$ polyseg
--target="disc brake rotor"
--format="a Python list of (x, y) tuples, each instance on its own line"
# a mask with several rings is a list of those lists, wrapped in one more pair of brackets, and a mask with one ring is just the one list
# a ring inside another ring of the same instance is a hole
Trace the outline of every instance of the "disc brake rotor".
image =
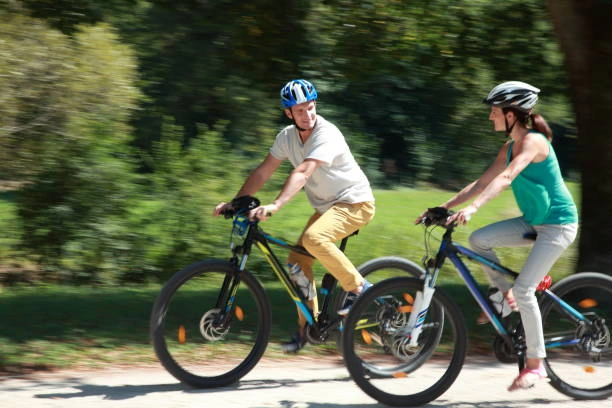
[(201, 319), (199, 324), (200, 332), (205, 339), (211, 341), (217, 341), (223, 339), (229, 330), (229, 324), (222, 324), (214, 323), (217, 321), (221, 311), (217, 308), (208, 311), (203, 315)]

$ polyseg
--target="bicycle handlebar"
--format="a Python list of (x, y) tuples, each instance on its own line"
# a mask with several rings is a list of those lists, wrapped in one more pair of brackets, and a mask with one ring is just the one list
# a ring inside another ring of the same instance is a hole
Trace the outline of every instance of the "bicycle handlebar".
[(236, 215), (245, 213), (253, 209), (258, 207), (260, 204), (260, 200), (255, 197), (249, 196), (241, 196), (233, 199), (230, 203), (231, 208), (225, 210), (220, 213), (227, 219), (232, 218)]
[(422, 220), (423, 224), (428, 227), (434, 225), (440, 226), (446, 228), (454, 227), (455, 223), (447, 225), (447, 219), (455, 212), (442, 207), (433, 207), (428, 209), (425, 215)]

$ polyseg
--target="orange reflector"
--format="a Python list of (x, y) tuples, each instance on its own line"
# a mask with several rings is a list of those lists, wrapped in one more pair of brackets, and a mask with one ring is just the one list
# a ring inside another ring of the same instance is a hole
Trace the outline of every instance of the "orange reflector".
[(413, 307), (409, 305), (404, 305), (406, 306), (399, 306), (397, 309), (398, 312), (403, 313), (409, 313), (412, 311)]
[(367, 330), (363, 329), (361, 331), (361, 335), (364, 342), (369, 345), (370, 344), (372, 343), (372, 338), (370, 334)]
[(582, 300), (577, 304), (582, 308), (590, 308), (594, 307), (598, 305), (597, 301), (591, 298), (586, 298)]
[(179, 343), (184, 344), (186, 341), (186, 331), (183, 325), (180, 325), (178, 329), (178, 339)]
[(240, 306), (236, 306), (235, 311), (235, 315), (239, 321), (243, 321), (244, 317), (244, 313), (242, 308)]
[(407, 377), (407, 374), (404, 372), (395, 372), (394, 374), (393, 372), (393, 377), (396, 378), (403, 378)]
[(588, 373), (593, 373), (595, 372), (595, 368), (592, 366), (587, 366), (583, 367), (584, 371)]
[(408, 304), (414, 304), (414, 298), (409, 294), (404, 292), (403, 297)]

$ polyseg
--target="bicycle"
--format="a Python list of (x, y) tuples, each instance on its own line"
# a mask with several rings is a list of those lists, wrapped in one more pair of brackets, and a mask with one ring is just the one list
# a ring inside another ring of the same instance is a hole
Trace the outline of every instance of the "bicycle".
[[(232, 230), (230, 238), (230, 249), (232, 254), (230, 260), (208, 259), (189, 265), (172, 276), (162, 288), (153, 306), (150, 319), (150, 334), (155, 352), (163, 367), (178, 380), (193, 387), (205, 388), (226, 386), (237, 381), (253, 369), (262, 356), (269, 342), (271, 326), (271, 306), (267, 295), (258, 279), (247, 268), (247, 262), (254, 246), (259, 249), (288, 294), (307, 319), (305, 335), (308, 341), (314, 344), (326, 342), (330, 338), (335, 338), (339, 347), (339, 329), (343, 318), (335, 313), (344, 303), (347, 293), (338, 289), (336, 280), (329, 272), (324, 275), (320, 289), (321, 311), (316, 317), (307, 305), (307, 300), (301, 290), (293, 283), (287, 270), (272, 249), (271, 244), (312, 257), (303, 247), (289, 244), (264, 232), (257, 221), (248, 220), (248, 211), (259, 206), (259, 200), (253, 197), (245, 196), (232, 201), (233, 210), (224, 213), (225, 218), (232, 218)], [(408, 261), (400, 260), (384, 269), (366, 263), (357, 269), (372, 282), (400, 273), (415, 276), (420, 272), (418, 266)], [(340, 242), (340, 249), (344, 252), (348, 240), (348, 236)]]
[[(510, 269), (486, 259), (452, 240), (455, 225), (445, 225), (452, 212), (440, 207), (428, 210), (424, 219), (426, 252), (422, 278), (398, 277), (379, 282), (357, 299), (347, 317), (342, 340), (346, 367), (354, 381), (366, 394), (384, 404), (394, 406), (414, 406), (426, 404), (442, 395), (454, 382), (463, 366), (467, 350), (467, 331), (463, 315), (458, 305), (437, 283), (444, 262), (448, 258), (480, 307), (485, 312), (497, 333), (494, 345), (495, 355), (503, 362), (517, 362), (520, 371), (525, 365), (525, 345), (523, 329), (518, 312), (502, 318), (489, 298), (479, 287), (462, 257), (490, 267), (515, 278), (518, 274)], [(612, 277), (601, 273), (583, 272), (562, 279), (550, 288), (551, 281), (547, 278), (537, 287), (547, 353), (544, 364), (551, 385), (560, 392), (575, 399), (607, 399), (612, 393), (612, 350), (610, 346), (610, 320), (612, 316)], [(437, 252), (430, 257), (432, 233), (438, 226), (445, 229)]]

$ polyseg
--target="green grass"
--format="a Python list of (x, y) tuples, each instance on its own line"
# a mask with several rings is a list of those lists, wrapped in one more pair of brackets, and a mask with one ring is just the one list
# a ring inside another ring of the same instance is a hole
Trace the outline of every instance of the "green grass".
[[(108, 365), (157, 364), (148, 337), (148, 320), (151, 307), (160, 285), (96, 287), (73, 287), (50, 285), (33, 286), (13, 286), (0, 289), (0, 371), (7, 372), (75, 367), (98, 367)], [(375, 219), (348, 243), (347, 253), (357, 266), (374, 257), (390, 255), (403, 256), (419, 263), (424, 253), (422, 228), (413, 224), (414, 219), (427, 207), (440, 204), (450, 197), (450, 192), (432, 189), (420, 190), (402, 189), (393, 191), (376, 191), (377, 213)], [(260, 256), (255, 253), (250, 261), (251, 269), (263, 280), (273, 308), (272, 341), (277, 343), (287, 338), (295, 330), (296, 320), (295, 307), (278, 283), (272, 281), (272, 272), (264, 265)], [(495, 334), (490, 327), (476, 327), (473, 323), (478, 311), (475, 303), (450, 267), (446, 266), (440, 279), (441, 285), (460, 305), (470, 329), (471, 350), (489, 348)], [(301, 194), (263, 226), (268, 233), (293, 241), (299, 236), (305, 221), (312, 211)], [(484, 207), (466, 227), (460, 228), (456, 235), (456, 240), (463, 243), (471, 231), (488, 223), (518, 214), (510, 192), (505, 193)], [(557, 264), (552, 275), (557, 280), (572, 272), (575, 264), (576, 248), (575, 243)], [(499, 250), (503, 262), (518, 269), (527, 254), (528, 249)], [(307, 347), (305, 354), (332, 353), (334, 346), (332, 341), (328, 345)], [(227, 235), (219, 238), (219, 251), (212, 256), (226, 258)], [(474, 267), (475, 274), (484, 287), (485, 280), (479, 268)], [(268, 355), (273, 356), (278, 347), (270, 346)], [(577, 186), (572, 185), (574, 196), (578, 197)], [(324, 271), (318, 266), (318, 278)], [(272, 197), (261, 196), (264, 200)]]

